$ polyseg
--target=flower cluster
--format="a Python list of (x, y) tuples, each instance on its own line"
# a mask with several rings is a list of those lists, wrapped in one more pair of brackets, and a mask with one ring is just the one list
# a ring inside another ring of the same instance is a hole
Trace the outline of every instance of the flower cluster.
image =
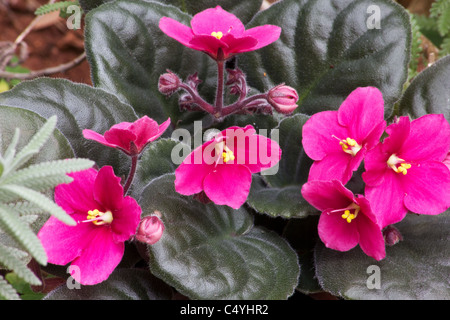
[[(450, 207), (450, 171), (446, 163), (450, 146), (450, 125), (442, 115), (429, 114), (412, 121), (406, 116), (397, 119), (387, 127), (384, 118), (384, 104), (381, 92), (372, 86), (354, 90), (341, 105), (338, 111), (327, 111), (318, 113), (312, 116), (303, 127), (303, 146), (306, 153), (314, 162), (310, 170), (308, 181), (302, 188), (302, 194), (305, 199), (322, 212), (318, 225), (319, 236), (326, 246), (341, 251), (347, 251), (358, 244), (366, 254), (378, 260), (384, 258), (385, 252), (382, 230), (402, 220), (408, 212), (420, 214), (436, 215), (443, 212)], [(364, 170), (362, 176), (365, 186), (365, 195), (354, 196), (345, 186), (364, 159)], [(389, 135), (380, 142), (383, 132)]]
[[(122, 259), (124, 252), (124, 242), (133, 238), (139, 241), (149, 244), (154, 244), (160, 239), (164, 230), (164, 226), (159, 216), (147, 216), (141, 220), (141, 208), (134, 198), (126, 195), (126, 190), (134, 176), (135, 168), (133, 165), (125, 187), (121, 185), (120, 178), (115, 175), (112, 166), (104, 166), (100, 170), (90, 169), (70, 174), (73, 179), (72, 183), (59, 185), (55, 189), (55, 202), (60, 206), (78, 222), (75, 226), (69, 226), (54, 217), (50, 218), (39, 231), (38, 236), (47, 254), (49, 263), (63, 265), (70, 263), (78, 268), (78, 272), (73, 272), (72, 277), (79, 283), (85, 285), (94, 285), (107, 279)], [(160, 137), (170, 124), (170, 119), (159, 126), (154, 120), (144, 116), (133, 123), (124, 122), (113, 125), (103, 136), (91, 130), (83, 130), (85, 138), (94, 140), (104, 145), (118, 149), (132, 158), (134, 162), (143, 151), (146, 145)]]

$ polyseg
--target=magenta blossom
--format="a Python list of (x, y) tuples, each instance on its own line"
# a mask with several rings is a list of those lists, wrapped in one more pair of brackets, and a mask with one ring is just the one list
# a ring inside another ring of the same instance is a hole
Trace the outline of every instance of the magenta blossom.
[(83, 130), (83, 136), (87, 139), (93, 140), (107, 146), (119, 149), (128, 155), (133, 156), (137, 155), (142, 152), (146, 145), (160, 137), (168, 127), (170, 124), (170, 118), (160, 125), (152, 119), (146, 116), (145, 116), (132, 123), (128, 122), (124, 122), (114, 125), (102, 135), (98, 133), (88, 129)]
[(435, 215), (441, 213), (450, 207), (450, 171), (443, 162), (450, 147), (450, 126), (443, 115), (428, 114), (410, 122), (409, 117), (400, 117), (397, 122), (387, 127), (386, 131), (389, 136), (382, 143), (367, 153), (365, 160), (365, 171), (362, 176), (366, 185), (365, 192), (366, 196), (371, 202), (373, 210), (377, 215), (382, 227), (398, 222), (403, 219), (408, 211), (420, 214)]
[(345, 188), (341, 182), (336, 180), (328, 181), (322, 181), (314, 180), (304, 184), (301, 191), (303, 196), (309, 203), (322, 212), (319, 220), (318, 229), (319, 236), (326, 247), (340, 251), (347, 251), (359, 244), (363, 252), (377, 260), (382, 260), (385, 256), (385, 247), (383, 235), (380, 227), (377, 223), (376, 218), (367, 199), (360, 195), (356, 196), (349, 190)]
[(237, 210), (247, 199), (252, 179), (252, 173), (256, 173), (274, 166), (279, 162), (281, 155), (281, 150), (277, 142), (255, 133), (255, 129), (250, 125), (244, 128), (236, 127), (231, 127), (221, 132), (214, 138), (197, 148), (190, 154), (186, 158), (176, 170), (175, 188), (177, 192), (186, 195), (192, 195), (204, 192), (209, 199), (219, 205), (227, 205)]
[(71, 262), (71, 266), (77, 266), (79, 271), (72, 275), (76, 281), (84, 285), (94, 285), (107, 279), (122, 259), (124, 252), (124, 242), (134, 235), (140, 221), (141, 209), (133, 198), (123, 196), (123, 189), (120, 183), (120, 178), (115, 176), (112, 167), (106, 166), (98, 171), (91, 169), (69, 174), (74, 179), (71, 183), (59, 185), (55, 189), (55, 202), (60, 206), (77, 221), (77, 226), (68, 226), (52, 216), (44, 225), (38, 235), (47, 254), (49, 263), (60, 265), (65, 265)]
[(354, 90), (341, 105), (338, 111), (325, 111), (312, 115), (303, 127), (303, 137), (302, 142), (306, 154), (315, 161), (311, 167), (308, 180), (338, 180), (345, 184), (349, 181), (354, 171), (357, 170), (366, 152), (377, 144), (386, 126), (384, 119), (384, 104), (382, 94), (377, 88), (369, 87), (362, 87)]
[(246, 30), (242, 22), (234, 15), (218, 7), (207, 9), (195, 15), (191, 21), (191, 28), (173, 19), (166, 17), (161, 18), (159, 25), (160, 28), (165, 34), (186, 46), (193, 49), (205, 52), (215, 60), (225, 60), (239, 53), (256, 50), (270, 44), (278, 39), (281, 33), (281, 28), (273, 25), (265, 25), (256, 27)]

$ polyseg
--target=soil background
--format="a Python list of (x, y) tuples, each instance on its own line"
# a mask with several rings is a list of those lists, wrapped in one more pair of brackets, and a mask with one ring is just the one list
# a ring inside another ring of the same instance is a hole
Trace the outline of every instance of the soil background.
[[(82, 17), (81, 29), (75, 30), (68, 29), (65, 19), (59, 17), (59, 13), (55, 12), (42, 17), (36, 26), (26, 37), (24, 41), (27, 53), (21, 65), (24, 67), (34, 71), (57, 66), (63, 63), (69, 62), (81, 54), (84, 50), (84, 22)], [(7, 41), (15, 42), (15, 40), (30, 23), (36, 17), (34, 11), (42, 5), (47, 3), (49, 0), (0, 0), (0, 42)], [(51, 75), (51, 77), (64, 78), (77, 82), (84, 83), (92, 85), (89, 65), (85, 58), (82, 63), (62, 73), (58, 73)], [(18, 48), (16, 55), (20, 56), (20, 51)]]

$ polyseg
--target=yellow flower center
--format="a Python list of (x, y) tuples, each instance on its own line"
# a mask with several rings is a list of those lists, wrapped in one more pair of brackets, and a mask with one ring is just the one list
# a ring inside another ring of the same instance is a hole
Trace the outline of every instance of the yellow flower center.
[(354, 156), (361, 150), (362, 146), (357, 143), (356, 140), (355, 140), (348, 137), (346, 139), (342, 140), (341, 139), (339, 143), (341, 146), (343, 151)]
[(407, 173), (407, 170), (411, 168), (411, 164), (407, 163), (405, 160), (398, 157), (394, 154), (390, 156), (387, 162), (387, 164), (393, 171), (397, 173), (401, 173), (404, 175), (408, 174)]
[(216, 38), (220, 40), (223, 36), (223, 33), (220, 31), (216, 32), (212, 32), (211, 35)]
[(226, 146), (224, 142), (220, 142), (215, 145), (215, 150), (217, 155), (221, 155), (223, 162), (226, 163), (231, 160), (231, 161), (235, 160), (235, 156), (233, 152)]
[(335, 213), (344, 211), (344, 213), (340, 216), (344, 219), (349, 223), (350, 223), (355, 219), (356, 219), (360, 210), (360, 208), (357, 204), (353, 203), (352, 204), (347, 207), (348, 208), (334, 210), (329, 213)]
[(84, 222), (91, 222), (95, 224), (95, 225), (99, 225), (110, 224), (113, 220), (113, 216), (111, 212), (110, 211), (102, 212), (98, 211), (100, 210), (94, 209), (96, 210), (92, 210), (88, 211), (88, 213), (87, 220), (83, 221)]

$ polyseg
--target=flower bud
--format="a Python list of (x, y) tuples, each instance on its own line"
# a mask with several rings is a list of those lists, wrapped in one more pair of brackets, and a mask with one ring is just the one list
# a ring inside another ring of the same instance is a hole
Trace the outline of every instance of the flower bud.
[(163, 222), (159, 219), (158, 212), (153, 215), (147, 216), (141, 220), (137, 233), (135, 237), (138, 241), (148, 244), (152, 245), (159, 241), (165, 229)]
[(297, 102), (299, 98), (297, 92), (294, 88), (281, 84), (269, 90), (267, 99), (274, 109), (280, 113), (285, 114), (290, 114), (298, 107)]
[(168, 72), (161, 75), (159, 79), (158, 86), (158, 90), (162, 93), (166, 95), (170, 95), (172, 94), (179, 89), (179, 84), (180, 86), (181, 81), (178, 76), (168, 70)]
[(386, 245), (391, 246), (395, 245), (396, 244), (400, 241), (404, 239), (403, 238), (399, 230), (396, 228), (390, 225), (383, 230), (383, 235)]

